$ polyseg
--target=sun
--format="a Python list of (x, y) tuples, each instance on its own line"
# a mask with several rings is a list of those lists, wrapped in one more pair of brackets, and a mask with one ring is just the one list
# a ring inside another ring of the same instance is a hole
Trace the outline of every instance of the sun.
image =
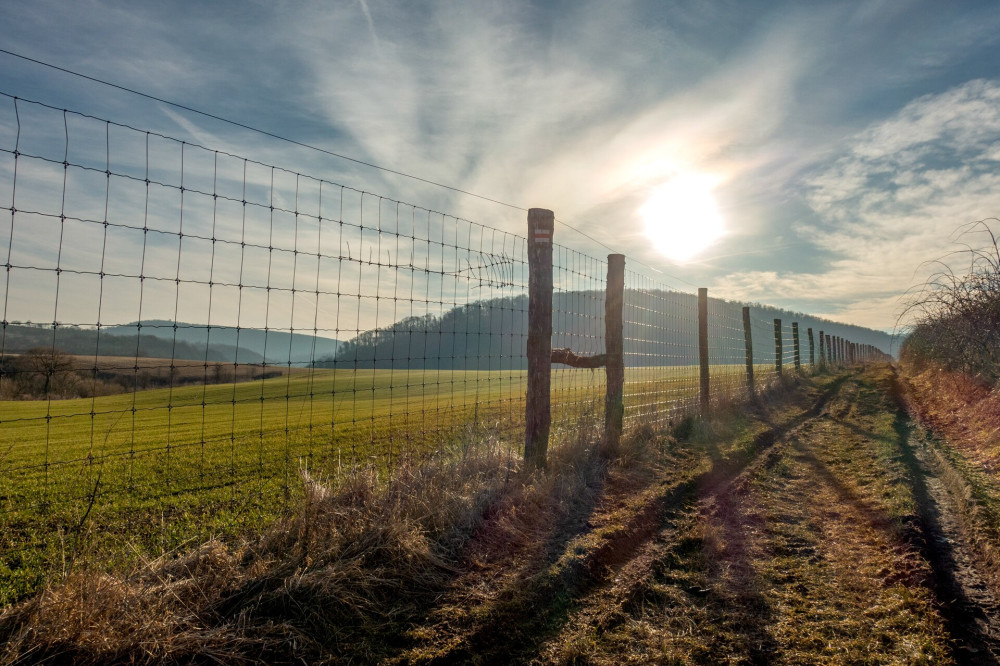
[(639, 211), (644, 221), (646, 234), (656, 249), (668, 258), (679, 263), (686, 262), (711, 245), (725, 234), (724, 224), (712, 193), (714, 178), (704, 174), (688, 173), (676, 176), (656, 189)]

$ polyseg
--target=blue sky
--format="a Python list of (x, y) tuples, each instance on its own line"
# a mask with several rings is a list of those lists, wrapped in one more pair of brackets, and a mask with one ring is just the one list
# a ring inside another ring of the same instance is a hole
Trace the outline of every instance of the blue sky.
[[(710, 294), (780, 305), (850, 323), (892, 329), (901, 293), (922, 276), (921, 263), (945, 252), (958, 225), (1000, 213), (1000, 6), (993, 2), (887, 1), (859, 2), (378, 2), (134, 2), (33, 0), (0, 4), (0, 47), (327, 149), (519, 206), (552, 208), (559, 219), (657, 271), (665, 283), (708, 286)], [(522, 234), (524, 213), (310, 151), (0, 54), (0, 90), (194, 141)], [(726, 235), (683, 264), (664, 257), (647, 236), (639, 210), (656, 189), (681, 174), (710, 175)], [(600, 258), (608, 250), (559, 225), (555, 240)]]

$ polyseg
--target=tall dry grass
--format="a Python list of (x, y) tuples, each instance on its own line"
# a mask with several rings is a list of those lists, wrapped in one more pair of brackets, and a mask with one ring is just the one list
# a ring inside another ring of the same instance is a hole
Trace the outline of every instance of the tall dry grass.
[(0, 613), (0, 663), (15, 664), (54, 661), (88, 664), (211, 661), (230, 663), (372, 660), (387, 653), (409, 625), (425, 611), (463, 563), (463, 549), (475, 533), (478, 553), (492, 558), (515, 557), (518, 549), (540, 539), (565, 512), (593, 490), (608, 464), (599, 452), (599, 429), (590, 424), (568, 441), (552, 449), (548, 470), (532, 472), (522, 469), (518, 454), (488, 438), (436, 457), (401, 461), (390, 476), (371, 468), (350, 470), (333, 480), (302, 471), (306, 495), (298, 511), (251, 540), (235, 545), (213, 540), (183, 554), (174, 553), (118, 573), (102, 572), (98, 566), (78, 568), (64, 580), (48, 585), (40, 595)]

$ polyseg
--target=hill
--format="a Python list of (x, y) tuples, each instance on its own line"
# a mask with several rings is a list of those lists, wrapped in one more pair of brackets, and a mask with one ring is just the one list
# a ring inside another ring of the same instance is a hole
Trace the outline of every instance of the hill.
[[(277, 330), (266, 330), (177, 322), (175, 332), (175, 322), (164, 320), (144, 320), (141, 324), (143, 338), (151, 337), (172, 342), (176, 334), (177, 342), (195, 346), (203, 351), (210, 342), (211, 347), (223, 347), (231, 351), (227, 361), (243, 363), (265, 361), (270, 364), (290, 364), (294, 366), (305, 366), (311, 364), (314, 359), (326, 357), (336, 353), (341, 341), (335, 339)], [(116, 335), (130, 335), (133, 339), (140, 323), (133, 322), (125, 325), (109, 327), (109, 331)], [(238, 358), (231, 353), (239, 347)]]
[(174, 344), (173, 340), (152, 334), (143, 329), (141, 336), (137, 336), (138, 328), (110, 327), (102, 328), (99, 335), (97, 329), (61, 326), (53, 332), (51, 326), (9, 324), (4, 328), (3, 347), (4, 353), (20, 353), (36, 347), (54, 347), (77, 356), (115, 356), (161, 358), (234, 363), (238, 357), (240, 363), (262, 363), (263, 356), (247, 349), (223, 344), (200, 345), (180, 339)]
[[(429, 368), (491, 370), (510, 370), (526, 368), (525, 348), (528, 326), (528, 298), (523, 295), (474, 302), (454, 308), (439, 316), (408, 317), (386, 327), (365, 332), (341, 344), (335, 356), (316, 362), (321, 367)], [(696, 295), (671, 291), (641, 292), (626, 290), (624, 302), (625, 320), (625, 362), (627, 366), (689, 365), (698, 363)], [(808, 361), (807, 328), (873, 345), (889, 353), (891, 337), (884, 332), (831, 322), (816, 317), (762, 305), (751, 305), (752, 334), (757, 362), (767, 362), (774, 357), (773, 318), (781, 318), (786, 329), (784, 347), (786, 358), (791, 354), (790, 322), (799, 322), (802, 359)], [(558, 292), (553, 297), (553, 347), (568, 347), (578, 353), (589, 354), (604, 352), (604, 294), (590, 291)], [(743, 363), (745, 357), (742, 323), (742, 303), (709, 298), (709, 339), (710, 357), (712, 364)], [(815, 350), (818, 356), (818, 337)]]

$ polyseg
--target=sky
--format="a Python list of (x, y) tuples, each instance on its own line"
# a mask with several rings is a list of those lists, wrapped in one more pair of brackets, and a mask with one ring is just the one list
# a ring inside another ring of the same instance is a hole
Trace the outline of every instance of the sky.
[[(950, 251), (959, 226), (1000, 213), (1000, 6), (993, 2), (881, 0), (864, 2), (697, 1), (461, 2), (364, 0), (327, 2), (135, 2), (38, 0), (0, 3), (0, 48), (423, 180), (413, 179), (312, 150), (0, 53), (0, 92), (127, 124), (447, 214), (426, 224), (446, 224), (453, 216), (524, 236), (527, 207), (549, 208), (556, 213), (555, 242), (599, 259), (611, 251), (625, 253), (629, 268), (686, 291), (702, 285), (714, 296), (765, 303), (883, 330), (895, 328), (903, 294), (932, 270), (926, 263)], [(63, 159), (62, 118), (40, 113), (34, 139), (26, 128), (23, 139)], [(100, 124), (73, 121), (71, 147), (102, 158)], [(14, 104), (6, 97), (0, 103), (0, 143), (11, 149)], [(212, 169), (190, 150), (184, 168), (204, 181)], [(11, 200), (11, 160), (7, 154), (0, 170), (0, 197)], [(67, 245), (66, 262), (87, 247), (83, 238)], [(72, 201), (80, 209), (102, 205), (82, 194)], [(378, 277), (360, 272), (352, 278), (359, 286)], [(186, 261), (208, 255), (190, 247)], [(32, 197), (26, 174), (20, 197)], [(264, 188), (265, 173), (251, 183)]]

